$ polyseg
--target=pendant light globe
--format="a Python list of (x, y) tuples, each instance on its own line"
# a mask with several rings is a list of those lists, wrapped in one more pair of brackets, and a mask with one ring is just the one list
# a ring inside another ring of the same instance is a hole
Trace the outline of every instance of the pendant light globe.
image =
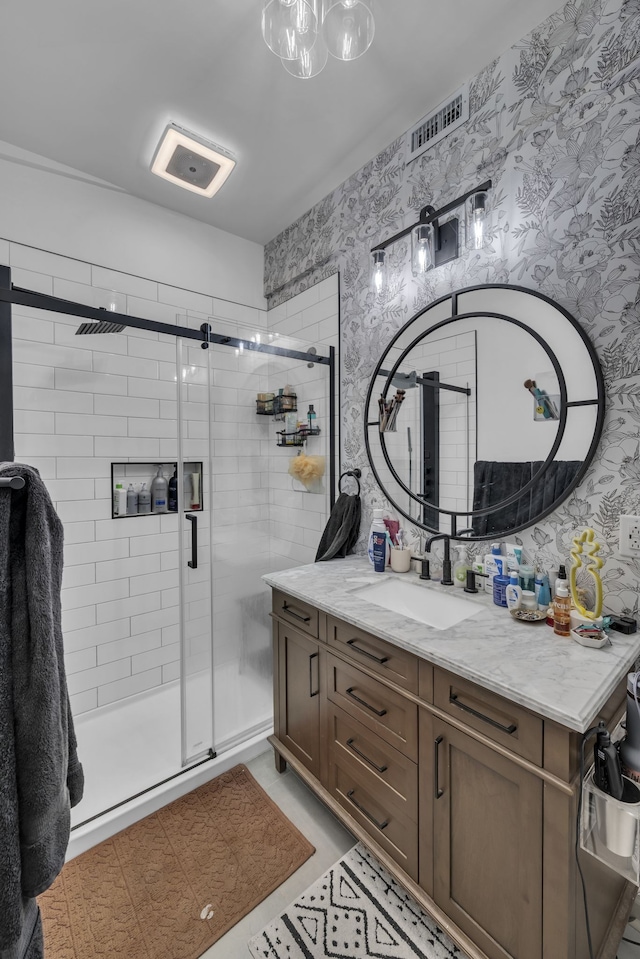
[(311, 49), (302, 51), (296, 59), (283, 59), (282, 63), (286, 71), (297, 78), (308, 79), (317, 76), (324, 68), (328, 60), (328, 51), (320, 32), (315, 43)]
[(322, 32), (329, 54), (338, 59), (347, 61), (357, 59), (367, 51), (373, 41), (375, 30), (375, 24), (373, 14), (372, 0), (325, 0)]
[(312, 50), (318, 34), (318, 21), (312, 5), (306, 0), (264, 0), (262, 16), (262, 29), (263, 37), (269, 49), (283, 60), (295, 60), (302, 54)]

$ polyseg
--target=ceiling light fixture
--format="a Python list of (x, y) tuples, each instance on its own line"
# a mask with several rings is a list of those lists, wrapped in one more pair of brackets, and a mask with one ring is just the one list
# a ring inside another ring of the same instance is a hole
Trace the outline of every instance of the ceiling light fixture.
[(188, 131), (174, 123), (169, 123), (166, 128), (156, 150), (150, 167), (151, 172), (187, 190), (209, 198), (219, 190), (235, 167), (236, 162), (234, 157), (224, 149), (208, 140)]
[(419, 276), (459, 256), (459, 217), (451, 217), (443, 223), (439, 222), (442, 217), (461, 207), (465, 207), (466, 247), (471, 250), (478, 250), (488, 245), (491, 239), (485, 224), (487, 191), (492, 187), (491, 179), (437, 210), (428, 204), (420, 210), (418, 222), (408, 227), (372, 248), (371, 285), (374, 292), (379, 293), (385, 289), (387, 282), (386, 248), (411, 233), (411, 263), (413, 276)]
[(318, 75), (326, 64), (329, 55), (344, 61), (357, 59), (365, 53), (372, 43), (375, 31), (373, 12), (373, 0), (263, 0), (262, 31), (266, 44), (281, 60), (286, 70), (294, 76), (305, 79)]

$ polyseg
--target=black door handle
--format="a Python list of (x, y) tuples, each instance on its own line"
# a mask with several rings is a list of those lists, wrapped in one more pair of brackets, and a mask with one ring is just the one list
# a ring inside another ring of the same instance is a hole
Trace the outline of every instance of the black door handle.
[(310, 699), (319, 694), (319, 671), (318, 674), (318, 680), (317, 687), (314, 691), (313, 686), (313, 660), (319, 658), (319, 653), (315, 652), (309, 656), (309, 674), (310, 694)]
[(517, 724), (512, 724), (506, 726), (467, 705), (460, 701), (456, 693), (451, 693), (449, 697), (449, 702), (455, 705), (464, 711), (469, 713), (479, 719), (510, 735), (511, 735), (518, 729)]
[(387, 709), (379, 710), (364, 700), (355, 695), (353, 691), (354, 687), (350, 687), (346, 689), (346, 694), (349, 696), (361, 705), (365, 707), (377, 715), (377, 716), (382, 717), (387, 714)]
[(193, 514), (187, 513), (185, 515), (187, 520), (189, 520), (192, 524), (191, 547), (192, 558), (188, 562), (188, 566), (193, 569), (197, 569), (197, 516)]

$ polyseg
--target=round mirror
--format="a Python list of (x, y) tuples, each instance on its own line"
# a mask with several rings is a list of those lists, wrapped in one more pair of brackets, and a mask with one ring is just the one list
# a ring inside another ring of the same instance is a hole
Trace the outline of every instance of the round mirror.
[(498, 538), (534, 524), (553, 510), (578, 484), (593, 456), (602, 431), (604, 411), (604, 382), (595, 350), (577, 321), (565, 310), (544, 295), (515, 286), (486, 285), (457, 291), (419, 311), (394, 337), (375, 368), (365, 403), (365, 441), (374, 476), (391, 504), (412, 523), (431, 532), (443, 531), (455, 536), (463, 529), (472, 531), (472, 539)]

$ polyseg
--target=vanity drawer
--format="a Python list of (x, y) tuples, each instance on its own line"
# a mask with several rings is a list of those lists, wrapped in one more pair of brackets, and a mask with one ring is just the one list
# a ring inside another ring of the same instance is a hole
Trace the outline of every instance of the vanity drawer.
[(448, 714), (506, 748), (539, 766), (543, 765), (543, 721), (524, 707), (510, 701), (465, 679), (456, 676), (437, 667), (434, 671), (434, 704)]
[(410, 653), (343, 621), (328, 617), (328, 629), (327, 640), (329, 645), (348, 653), (355, 660), (400, 686), (414, 693), (418, 693), (418, 658)]
[(291, 624), (297, 629), (317, 638), (319, 634), (319, 612), (317, 608), (303, 601), (288, 595), (274, 588), (272, 598), (272, 612), (278, 618)]
[(370, 792), (378, 797), (385, 807), (413, 821), (417, 821), (417, 765), (339, 707), (329, 703), (327, 707), (328, 717), (328, 738), (330, 762), (336, 762), (346, 770), (358, 772), (368, 781)]
[(413, 761), (417, 761), (417, 705), (358, 669), (328, 653), (327, 660), (327, 691), (328, 699)]
[(331, 754), (327, 787), (332, 796), (369, 835), (392, 857), (411, 878), (417, 881), (418, 871), (418, 823), (395, 809), (388, 808), (377, 784), (364, 769), (345, 765), (343, 756)]

